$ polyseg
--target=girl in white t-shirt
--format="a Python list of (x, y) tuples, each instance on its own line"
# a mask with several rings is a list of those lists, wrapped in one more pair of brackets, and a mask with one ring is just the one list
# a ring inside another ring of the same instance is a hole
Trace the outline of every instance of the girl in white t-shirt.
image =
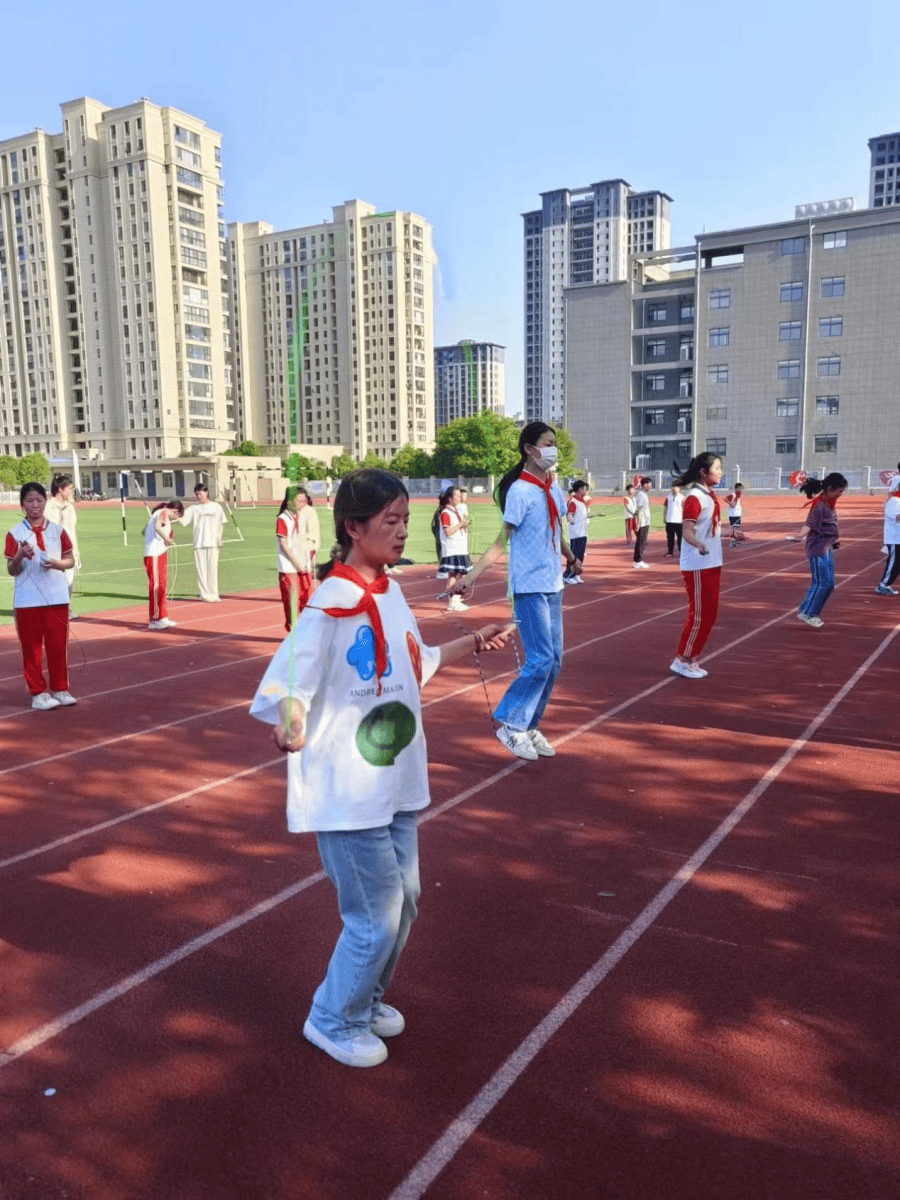
[(636, 532), (635, 520), (636, 514), (636, 503), (634, 495), (634, 483), (626, 485), (623, 499), (625, 526), (625, 531), (626, 545), (632, 546)]
[(883, 542), (887, 552), (887, 556), (882, 577), (875, 589), (876, 594), (896, 596), (898, 592), (892, 586), (900, 573), (900, 476), (895, 476), (892, 480), (894, 488), (885, 501), (884, 514)]
[(148, 579), (149, 617), (148, 629), (154, 631), (167, 629), (177, 624), (167, 617), (166, 599), (167, 583), (167, 553), (174, 540), (172, 525), (173, 518), (181, 518), (184, 513), (183, 504), (177, 500), (161, 502), (152, 509), (150, 519), (144, 528), (144, 564)]
[(274, 726), (273, 738), (288, 755), (288, 829), (293, 832), (315, 831), (322, 864), (336, 890), (343, 928), (304, 1027), (304, 1037), (341, 1063), (362, 1068), (377, 1065), (388, 1056), (382, 1038), (403, 1032), (404, 1018), (382, 1000), (416, 913), (419, 886), (416, 812), (429, 804), (426, 748), (422, 730), (420, 688), (440, 666), (473, 652), (503, 647), (514, 628), (491, 624), (439, 647), (426, 647), (400, 588), (384, 571), (401, 558), (408, 531), (409, 495), (398, 477), (377, 469), (361, 469), (344, 477), (334, 503), (337, 560), (318, 570), (322, 583), (271, 662), (251, 706), (251, 715)]
[[(441, 495), (438, 522), (438, 527), (441, 544), (440, 572), (449, 579), (448, 591), (457, 579), (466, 573), (471, 565), (468, 550), (468, 517), (460, 512), (461, 493), (458, 487), (449, 487)], [(448, 611), (462, 611), (468, 608), (459, 595), (451, 594), (448, 604)]]
[[(682, 511), (683, 533), (680, 564), (688, 595), (688, 612), (676, 655), (670, 666), (671, 672), (693, 679), (703, 678), (709, 673), (699, 666), (697, 659), (708, 639), (717, 617), (722, 563), (721, 518), (719, 501), (714, 492), (722, 477), (722, 460), (712, 452), (703, 452), (691, 461), (686, 471), (679, 476), (679, 484), (686, 491)], [(734, 536), (742, 541), (744, 535), (735, 527)]]
[(313, 573), (320, 544), (319, 521), (308, 492), (304, 487), (292, 486), (287, 489), (276, 522), (276, 540), (279, 587), (285, 615), (285, 628), (289, 633), (299, 614), (307, 604), (313, 588)]

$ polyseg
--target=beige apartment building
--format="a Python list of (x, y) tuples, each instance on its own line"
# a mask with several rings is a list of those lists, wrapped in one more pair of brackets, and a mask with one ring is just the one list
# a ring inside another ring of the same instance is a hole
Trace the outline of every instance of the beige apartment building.
[(115, 110), (86, 97), (61, 105), (63, 132), (48, 134), (40, 129), (0, 142), (0, 285), (3, 327), (0, 342), (0, 453), (83, 451), (86, 458), (143, 461), (226, 450), (234, 441), (237, 428), (232, 392), (227, 260), (222, 214), (221, 137), (197, 118), (144, 99)]
[(280, 232), (263, 222), (229, 224), (229, 274), (233, 303), (232, 326), (235, 351), (235, 405), (242, 436), (269, 445), (311, 444), (327, 446), (342, 445), (356, 459), (373, 452), (387, 461), (406, 443), (430, 450), (434, 440), (433, 272), (436, 262), (429, 223), (418, 214), (399, 211), (377, 212), (374, 206), (356, 198), (333, 207), (333, 220)]

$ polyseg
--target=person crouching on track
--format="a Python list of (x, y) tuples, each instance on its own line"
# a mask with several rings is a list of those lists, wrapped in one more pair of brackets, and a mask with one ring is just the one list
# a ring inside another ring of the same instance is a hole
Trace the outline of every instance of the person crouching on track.
[(167, 571), (167, 552), (174, 540), (171, 520), (183, 517), (184, 509), (180, 501), (164, 501), (155, 506), (144, 529), (144, 565), (148, 577), (149, 613), (148, 629), (155, 631), (174, 627), (176, 623), (168, 618), (166, 607)]
[(373, 1067), (388, 1057), (383, 1038), (402, 1033), (404, 1016), (382, 1000), (417, 912), (419, 892), (417, 812), (429, 804), (426, 744), (422, 730), (420, 690), (438, 668), (473, 651), (501, 648), (514, 628), (491, 624), (439, 647), (424, 646), (413, 615), (398, 585), (384, 571), (401, 557), (408, 531), (409, 496), (400, 479), (380, 469), (359, 469), (343, 478), (333, 505), (337, 560), (319, 569), (320, 586), (275, 655), (250, 706), (251, 715), (274, 726), (273, 739), (288, 755), (287, 826), (292, 833), (315, 832), (321, 862), (335, 889), (343, 928), (303, 1029), (304, 1037), (338, 1062), (355, 1067)]
[[(29, 481), (20, 489), (20, 502), (25, 518), (7, 533), (5, 547), (8, 574), (14, 578), (13, 611), (22, 653), (25, 681), (32, 696), (32, 708), (40, 711), (77, 703), (68, 689), (67, 658), (69, 590), (64, 573), (73, 569), (75, 560), (71, 541), (62, 526), (45, 520), (46, 492), (41, 484)], [(42, 668), (42, 652), (46, 652), (49, 680), (49, 692)]]

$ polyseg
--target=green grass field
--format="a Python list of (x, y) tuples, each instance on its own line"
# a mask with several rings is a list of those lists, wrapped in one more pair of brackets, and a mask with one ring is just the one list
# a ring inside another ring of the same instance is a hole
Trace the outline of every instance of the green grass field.
[[(123, 545), (120, 506), (86, 503), (78, 505), (78, 536), (83, 568), (77, 579), (73, 608), (78, 614), (147, 603), (147, 584), (142, 559), (142, 530), (148, 518), (143, 506), (130, 502), (126, 505), (127, 546)], [(269, 506), (239, 510), (234, 513), (244, 540), (240, 541), (234, 523), (227, 522), (219, 569), (221, 594), (257, 588), (277, 588), (274, 528), (278, 508)], [(410, 532), (404, 556), (418, 563), (435, 563), (435, 550), (430, 525), (436, 502), (414, 500), (411, 505)], [(196, 596), (196, 584), (189, 530), (176, 527), (176, 545), (169, 553), (169, 596)], [(498, 511), (489, 501), (470, 503), (469, 553), (477, 557), (495, 538), (501, 525)], [(591, 518), (590, 540), (622, 536), (623, 520), (621, 501), (616, 498), (592, 505), (608, 515)], [(13, 581), (4, 570), (0, 576), (0, 624), (11, 624)], [(317, 507), (322, 533), (322, 560), (333, 542), (332, 513), (319, 503)], [(19, 520), (18, 510), (6, 508), (0, 515), (5, 533)], [(654, 527), (662, 527), (662, 511), (657, 500), (652, 509)]]

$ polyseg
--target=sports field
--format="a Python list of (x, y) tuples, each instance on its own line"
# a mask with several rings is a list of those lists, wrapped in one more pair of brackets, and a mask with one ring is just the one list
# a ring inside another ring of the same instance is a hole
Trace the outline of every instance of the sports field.
[[(561, 672), (541, 727), (557, 755), (526, 763), (497, 744), (490, 713), (517, 668), (511, 649), (451, 663), (422, 693), (432, 804), (420, 821), (422, 895), (417, 919), (386, 998), (407, 1018), (383, 1065), (367, 1071), (344, 1068), (302, 1039), (303, 1022), (339, 930), (335, 901), (310, 836), (285, 832), (285, 759), (246, 709), (284, 629), (272, 573), (272, 512), (240, 513), (254, 584), (211, 606), (189, 597), (170, 606), (177, 628), (148, 633), (136, 509), (120, 588), (104, 582), (98, 599), (119, 604), (73, 624), (69, 676), (78, 705), (38, 714), (28, 708), (15, 630), (0, 628), (0, 1199), (19, 1200), (898, 1200), (900, 1186), (897, 1012), (900, 1005), (900, 861), (898, 704), (900, 597), (878, 596), (883, 497), (844, 496), (836, 587), (817, 630), (795, 619), (810, 576), (803, 548), (787, 540), (804, 518), (798, 497), (745, 500), (746, 546), (725, 549), (720, 616), (702, 660), (710, 676), (695, 682), (668, 672), (685, 614), (685, 585), (658, 532), (649, 539), (648, 571), (634, 571), (622, 537), (588, 543), (585, 584), (563, 591), (565, 647)], [(509, 616), (504, 570), (495, 567), (479, 580), (468, 612), (447, 614), (430, 564), (409, 567), (397, 579), (429, 645)], [(179, 582), (190, 593), (194, 570), (189, 549), (180, 551)], [(109, 523), (115, 539), (115, 508), (88, 517)]]
[[(109, 610), (146, 600), (147, 582), (142, 560), (142, 530), (149, 516), (144, 505), (133, 501), (126, 502), (127, 547), (123, 542), (121, 505), (110, 502), (78, 504), (78, 536), (83, 568), (77, 579), (73, 611), (80, 613)], [(277, 506), (238, 509), (226, 525), (219, 569), (220, 592), (225, 593), (268, 587), (278, 590), (274, 534)], [(436, 506), (433, 500), (414, 500), (411, 505), (410, 534), (405, 555), (417, 564), (434, 563), (436, 555), (430, 525)], [(176, 526), (176, 545), (169, 553), (169, 595), (173, 597), (197, 595), (189, 529)], [(490, 500), (470, 502), (470, 552), (477, 555), (495, 539), (500, 526), (499, 514)], [(622, 502), (616, 499), (592, 505), (594, 510), (609, 515), (591, 518), (591, 536), (601, 538), (619, 536), (623, 527)], [(4, 572), (0, 573), (0, 624), (12, 622), (12, 579)], [(326, 557), (333, 540), (332, 512), (319, 502), (316, 506), (323, 538), (320, 560)], [(4, 532), (22, 518), (19, 509), (0, 510), (0, 525)], [(662, 523), (662, 512), (657, 503), (653, 513), (657, 522)]]

